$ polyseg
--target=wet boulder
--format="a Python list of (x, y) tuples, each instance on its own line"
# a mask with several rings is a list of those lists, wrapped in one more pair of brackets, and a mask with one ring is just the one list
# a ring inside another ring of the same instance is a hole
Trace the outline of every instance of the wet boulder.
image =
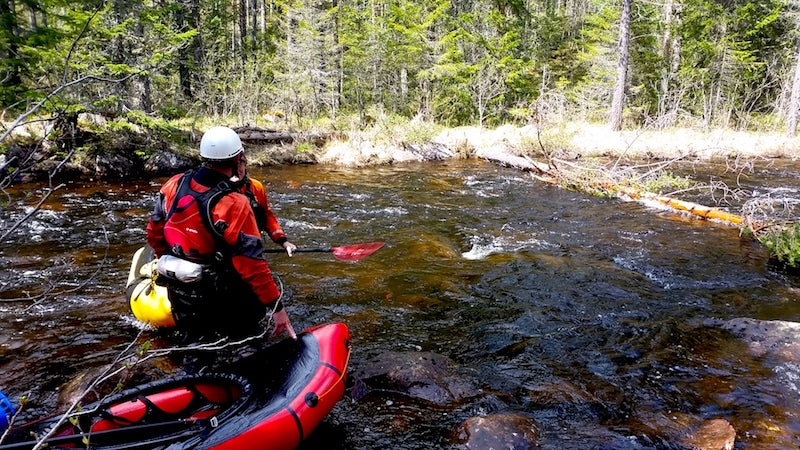
[(353, 399), (358, 400), (370, 394), (388, 393), (405, 396), (439, 405), (453, 404), (478, 395), (480, 392), (472, 378), (465, 374), (465, 370), (448, 358), (431, 352), (389, 352), (380, 355), (364, 363), (363, 367), (354, 372)]
[(539, 433), (537, 424), (531, 419), (525, 416), (517, 414), (492, 414), (486, 416), (470, 418), (460, 424), (451, 434), (451, 444), (468, 449), (504, 449), (523, 450), (535, 448)]
[(110, 153), (99, 153), (92, 158), (85, 160), (84, 164), (88, 173), (101, 178), (123, 179), (132, 175), (136, 176), (141, 173), (141, 162), (125, 154), (109, 152)]
[(188, 157), (171, 152), (158, 152), (149, 158), (145, 163), (145, 171), (150, 175), (157, 176), (172, 175), (195, 167), (197, 162)]

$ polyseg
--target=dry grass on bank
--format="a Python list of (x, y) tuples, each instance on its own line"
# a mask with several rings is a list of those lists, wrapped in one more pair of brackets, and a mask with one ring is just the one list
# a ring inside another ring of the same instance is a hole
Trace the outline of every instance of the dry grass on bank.
[(352, 166), (420, 160), (421, 156), (408, 151), (408, 142), (418, 142), (423, 134), (428, 142), (448, 148), (457, 156), (479, 155), (484, 149), (501, 150), (514, 155), (526, 155), (535, 158), (542, 153), (542, 146), (547, 152), (586, 157), (604, 156), (613, 157), (673, 159), (685, 158), (708, 160), (742, 157), (746, 158), (782, 158), (795, 159), (800, 157), (800, 138), (789, 138), (780, 133), (760, 133), (719, 129), (707, 131), (684, 128), (660, 130), (648, 129), (612, 131), (605, 125), (581, 123), (566, 123), (539, 130), (532, 126), (521, 127), (506, 125), (493, 129), (469, 127), (426, 129), (424, 133), (412, 133), (408, 127), (397, 128), (380, 137), (369, 131), (349, 133), (347, 141), (330, 142), (321, 152), (319, 162)]
[(624, 130), (616, 133), (605, 126), (582, 123), (569, 123), (539, 131), (534, 127), (522, 127), (504, 126), (494, 130), (480, 130), (476, 128), (458, 128), (444, 131), (436, 139), (449, 146), (467, 143), (476, 148), (491, 146), (504, 146), (510, 149), (539, 149), (539, 141), (548, 152), (567, 152), (587, 157), (598, 156), (624, 156), (632, 158), (655, 157), (662, 159), (671, 159), (686, 157), (707, 160), (739, 156), (743, 157), (794, 158), (800, 157), (800, 138), (791, 139), (776, 133), (759, 133), (725, 130), (702, 131), (680, 128), (661, 130)]

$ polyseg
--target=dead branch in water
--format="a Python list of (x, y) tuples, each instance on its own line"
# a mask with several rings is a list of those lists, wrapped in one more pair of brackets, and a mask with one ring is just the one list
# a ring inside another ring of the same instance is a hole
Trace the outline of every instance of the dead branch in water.
[[(738, 226), (742, 225), (744, 221), (741, 216), (724, 210), (678, 199), (671, 196), (648, 192), (641, 186), (645, 180), (656, 178), (668, 168), (684, 158), (680, 157), (653, 164), (623, 167), (619, 165), (619, 160), (615, 161), (612, 167), (602, 165), (594, 166), (548, 157), (548, 163), (536, 162), (527, 157), (513, 155), (492, 149), (479, 151), (478, 156), (511, 167), (530, 172), (532, 177), (538, 180), (553, 184), (557, 184), (581, 191), (613, 196), (619, 196), (645, 202), (655, 202), (678, 211), (702, 218), (716, 220)], [(717, 190), (724, 192), (723, 200), (731, 196), (738, 198), (742, 191), (727, 188), (723, 183), (717, 182), (706, 186), (700, 185), (691, 188), (696, 189), (710, 187), (712, 193)], [(675, 193), (688, 192), (688, 188), (674, 191)], [(548, 154), (542, 145), (544, 153)]]

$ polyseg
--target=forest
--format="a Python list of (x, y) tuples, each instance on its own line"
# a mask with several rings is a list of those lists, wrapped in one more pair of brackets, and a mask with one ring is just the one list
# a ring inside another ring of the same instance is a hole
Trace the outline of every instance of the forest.
[(279, 0), (0, 0), (0, 101), (6, 130), (13, 119), (46, 120), (68, 113), (91, 113), (140, 123), (154, 117), (166, 119), (232, 117), (242, 123), (278, 119), (295, 128), (323, 127), (342, 129), (368, 125), (379, 114), (430, 121), (447, 126), (472, 125), (487, 127), (549, 119), (608, 123), (614, 129), (638, 127), (718, 127), (742, 130), (780, 130), (794, 136), (800, 99), (798, 7), (787, 0), (470, 0), (337, 0), (315, 1)]

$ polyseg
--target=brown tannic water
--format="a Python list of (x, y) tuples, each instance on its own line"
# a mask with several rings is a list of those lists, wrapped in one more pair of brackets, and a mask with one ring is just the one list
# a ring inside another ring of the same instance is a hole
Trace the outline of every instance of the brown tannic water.
[[(304, 247), (385, 241), (386, 247), (358, 263), (338, 262), (330, 254), (267, 255), (271, 266), (292, 294), (287, 308), (297, 330), (332, 320), (347, 322), (353, 337), (352, 372), (387, 352), (431, 352), (450, 358), (478, 389), (476, 394), (457, 402), (436, 405), (410, 397), (378, 392), (354, 402), (348, 393), (311, 437), (328, 448), (447, 448), (451, 431), (467, 418), (493, 413), (518, 413), (538, 422), (541, 448), (677, 448), (681, 425), (722, 417), (737, 430), (737, 448), (796, 448), (800, 443), (800, 359), (768, 351), (755, 353), (745, 340), (721, 326), (735, 319), (800, 321), (800, 279), (770, 267), (765, 249), (728, 226), (694, 219), (631, 202), (592, 197), (535, 181), (518, 171), (476, 161), (443, 162), (357, 169), (306, 166), (259, 169), (252, 174), (266, 183), (275, 210), (292, 241)], [(63, 384), (109, 363), (140, 331), (122, 295), (132, 253), (144, 243), (144, 227), (160, 180), (121, 183), (83, 182), (70, 184), (0, 247), (0, 389), (12, 400), (29, 393), (33, 412), (49, 413)], [(747, 189), (789, 188), (796, 196), (800, 175), (794, 169), (763, 167), (742, 181)], [(36, 187), (22, 185), (13, 194)]]

